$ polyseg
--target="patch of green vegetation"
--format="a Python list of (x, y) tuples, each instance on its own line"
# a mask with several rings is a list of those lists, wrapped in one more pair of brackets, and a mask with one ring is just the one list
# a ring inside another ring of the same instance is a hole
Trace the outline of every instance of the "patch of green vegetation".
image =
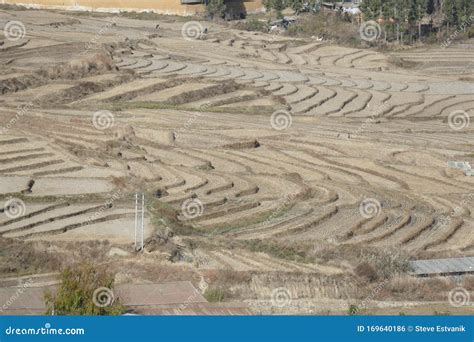
[(151, 217), (151, 221), (153, 226), (156, 230), (161, 229), (165, 227), (172, 229), (173, 233), (177, 235), (188, 236), (198, 235), (202, 235), (202, 232), (194, 229), (190, 226), (183, 224), (177, 220), (176, 215), (175, 209), (168, 204), (163, 202), (159, 201), (155, 194), (150, 194), (146, 197), (148, 198), (147, 212)]
[(261, 222), (263, 222), (271, 215), (268, 213), (262, 213), (259, 215), (254, 216), (251, 218), (242, 218), (242, 220), (240, 220), (238, 224), (230, 225), (218, 226), (214, 226), (210, 229), (206, 227), (203, 231), (209, 235), (213, 236), (218, 235), (229, 232), (236, 229), (244, 227)]
[(252, 31), (267, 32), (268, 32), (268, 25), (269, 27), (268, 21), (259, 20), (259, 19), (255, 17), (251, 17), (245, 21), (238, 24), (237, 27), (242, 30)]
[(112, 111), (120, 111), (134, 109), (175, 109), (175, 110), (179, 109), (179, 106), (160, 102), (144, 102), (139, 101), (135, 102), (115, 102), (108, 105), (104, 107)]
[(220, 288), (209, 288), (205, 291), (204, 296), (208, 302), (214, 303), (217, 302), (223, 302), (228, 296), (228, 294), (224, 289)]
[(271, 114), (278, 109), (282, 109), (280, 108), (270, 106), (252, 107), (245, 107), (244, 105), (241, 107), (228, 107), (222, 108), (216, 107), (208, 109), (206, 110), (209, 112), (221, 113), (240, 114), (265, 115), (267, 115)]
[(113, 292), (114, 284), (114, 276), (110, 274), (103, 268), (98, 268), (89, 263), (86, 263), (64, 268), (60, 275), (60, 285), (58, 289), (54, 294), (50, 292), (45, 292), (45, 300), (47, 308), (46, 314), (50, 315), (54, 312), (57, 315), (119, 315), (125, 313), (125, 308), (115, 296)]
[(224, 2), (224, 0), (208, 0), (207, 3), (206, 8), (206, 12), (211, 19), (223, 18), (225, 16), (226, 6)]
[(217, 226), (212, 228), (212, 235), (218, 235), (240, 228), (255, 224), (280, 217), (290, 209), (291, 209), (291, 206), (286, 206), (281, 208), (281, 210), (275, 211), (275, 210), (262, 212), (249, 218), (244, 218), (239, 221), (238, 224), (221, 226)]
[(356, 315), (358, 313), (359, 309), (357, 305), (351, 304), (350, 303), (348, 310), (348, 315)]
[(274, 241), (267, 241), (255, 239), (253, 240), (249, 240), (243, 241), (244, 247), (248, 249), (253, 252), (261, 252), (266, 253), (277, 258), (292, 261), (307, 263), (311, 262), (313, 260), (308, 256), (306, 246), (296, 245), (289, 245), (281, 243)]

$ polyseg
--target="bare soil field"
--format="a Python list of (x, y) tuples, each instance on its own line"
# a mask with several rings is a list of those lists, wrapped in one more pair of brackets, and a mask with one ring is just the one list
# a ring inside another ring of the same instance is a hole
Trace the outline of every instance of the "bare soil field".
[[(57, 271), (58, 265), (80, 257), (111, 265), (118, 282), (205, 281), (213, 291), (221, 291), (223, 300), (244, 302), (254, 313), (295, 314), (345, 314), (353, 304), (364, 314), (473, 313), (472, 303), (459, 307), (450, 305), (449, 294), (456, 286), (474, 292), (473, 275), (457, 278), (415, 278), (409, 275), (408, 259), (474, 256), (474, 178), (465, 170), (447, 165), (451, 161), (465, 161), (474, 166), (474, 40), (453, 44), (447, 48), (433, 47), (386, 53), (338, 46), (329, 42), (242, 31), (223, 24), (164, 20), (138, 20), (116, 15), (89, 16), (47, 11), (0, 9), (0, 26), (16, 23), (20, 35), (6, 29), (0, 32), (0, 241), (23, 246), (12, 269), (2, 265), (0, 274), (8, 276)], [(144, 253), (133, 251), (136, 192), (146, 193)], [(39, 252), (46, 263), (29, 267), (30, 260), (37, 258)], [(11, 256), (0, 253), (0, 261), (10, 263)]]

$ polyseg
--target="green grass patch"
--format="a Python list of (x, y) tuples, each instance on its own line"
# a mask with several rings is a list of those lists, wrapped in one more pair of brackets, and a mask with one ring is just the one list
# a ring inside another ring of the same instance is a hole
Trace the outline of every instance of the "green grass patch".
[(249, 240), (243, 241), (245, 248), (253, 252), (262, 252), (275, 257), (278, 258), (291, 261), (306, 263), (313, 261), (308, 255), (305, 247), (300, 245), (290, 245), (281, 243), (274, 241), (267, 241), (255, 239), (253, 240)]
[(228, 295), (227, 291), (221, 288), (209, 288), (205, 291), (204, 296), (207, 301), (212, 303), (219, 302), (223, 302), (228, 296)]

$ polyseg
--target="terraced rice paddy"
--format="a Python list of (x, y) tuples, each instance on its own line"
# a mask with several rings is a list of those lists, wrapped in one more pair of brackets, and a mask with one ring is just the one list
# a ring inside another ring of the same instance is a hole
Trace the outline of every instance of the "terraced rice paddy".
[[(98, 18), (37, 11), (0, 11), (0, 23), (18, 19), (25, 25), (26, 35), (17, 41), (0, 36), (0, 102), (2, 133), (0, 137), (0, 201), (19, 199), (25, 204), (22, 216), (6, 215), (10, 208), (3, 205), (5, 214), (0, 216), (0, 236), (9, 238), (58, 242), (106, 239), (121, 245), (133, 244), (135, 192), (147, 193), (146, 238), (154, 237), (163, 227), (159, 220), (167, 214), (166, 225), (188, 230), (184, 238), (199, 244), (183, 253), (193, 258), (206, 260), (198, 269), (244, 271), (265, 273), (284, 272), (322, 276), (342, 275), (351, 269), (343, 259), (336, 262), (285, 260), (264, 252), (246, 249), (246, 242), (257, 239), (284, 244), (288, 242), (310, 244), (315, 250), (338, 246), (395, 247), (415, 257), (426, 253), (465, 256), (474, 254), (474, 178), (447, 166), (449, 160), (473, 161), (474, 113), (474, 41), (443, 49), (426, 49), (389, 54), (313, 41), (239, 31), (205, 22), (210, 32), (201, 40), (183, 39), (180, 22), (162, 21), (158, 30), (155, 22), (113, 17)], [(405, 70), (390, 62), (395, 58), (414, 64)], [(189, 202), (197, 211), (187, 212)]]

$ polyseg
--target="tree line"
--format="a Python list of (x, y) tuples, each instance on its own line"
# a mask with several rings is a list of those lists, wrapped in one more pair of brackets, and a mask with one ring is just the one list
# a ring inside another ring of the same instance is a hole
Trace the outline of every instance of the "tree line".
[[(421, 39), (422, 36), (428, 35), (432, 32), (438, 32), (445, 29), (449, 35), (451, 31), (463, 29), (464, 30), (474, 22), (474, 0), (362, 0), (360, 6), (363, 21), (375, 20), (383, 27), (386, 35), (396, 37), (397, 40), (402, 39), (408, 35), (411, 40), (417, 36)], [(319, 8), (323, 1), (319, 0), (264, 0), (264, 4), (267, 9), (273, 9), (278, 13), (287, 8), (291, 8), (298, 12), (306, 8)], [(332, 0), (326, 2), (337, 2)]]
[(431, 19), (435, 17), (441, 18), (443, 23), (445, 24), (449, 32), (449, 27), (456, 27), (462, 25), (468, 25), (472, 24), (474, 6), (472, 0), (363, 0), (360, 8), (364, 15), (364, 20), (378, 20), (382, 19), (385, 25), (397, 24), (402, 31), (407, 31), (412, 33), (413, 29), (421, 26), (421, 20), (425, 18)]

